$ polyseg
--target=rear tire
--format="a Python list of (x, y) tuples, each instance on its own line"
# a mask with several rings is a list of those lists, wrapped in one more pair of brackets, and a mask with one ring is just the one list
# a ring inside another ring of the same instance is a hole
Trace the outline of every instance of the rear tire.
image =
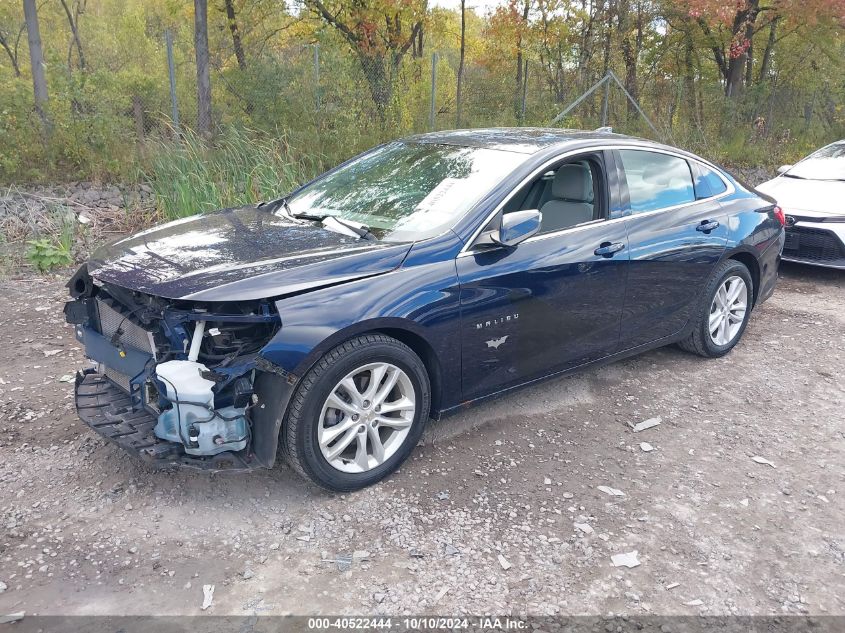
[(411, 349), (396, 339), (380, 334), (367, 334), (349, 340), (328, 351), (303, 378), (291, 401), (282, 431), (283, 448), (290, 464), (301, 475), (326, 489), (344, 492), (360, 489), (378, 482), (398, 468), (419, 441), (430, 412), (430, 383), (424, 364)]
[(692, 316), (696, 321), (694, 326), (688, 337), (677, 343), (680, 348), (707, 358), (716, 358), (726, 355), (740, 340), (745, 330), (752, 310), (754, 291), (752, 278), (746, 266), (740, 262), (729, 259), (718, 265), (704, 290)]

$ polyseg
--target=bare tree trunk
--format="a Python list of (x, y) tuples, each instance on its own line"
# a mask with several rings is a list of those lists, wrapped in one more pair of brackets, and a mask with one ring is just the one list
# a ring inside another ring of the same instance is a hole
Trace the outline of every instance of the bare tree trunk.
[(35, 0), (23, 0), (24, 13), (27, 29), (34, 94), (35, 108), (44, 125), (46, 131), (49, 131), (49, 120), (47, 114), (48, 93), (45, 72), (45, 68)]
[(727, 97), (736, 97), (742, 92), (743, 72), (743, 68), (745, 64), (745, 53), (735, 58), (731, 58), (729, 62), (725, 93)]
[(133, 95), (132, 100), (134, 122), (135, 121), (136, 134), (139, 146), (142, 148), (145, 142), (145, 125), (143, 105), (142, 98), (138, 95)]
[(8, 42), (4, 33), (0, 32), (0, 45), (6, 52), (10, 60), (15, 76), (19, 78), (21, 74), (17, 58), (17, 51), (12, 49)]
[[(749, 47), (742, 53), (735, 57), (731, 55), (727, 66), (725, 95), (729, 97), (737, 97), (742, 92), (745, 76), (751, 63), (749, 59), (752, 53), (749, 39)], [(744, 8), (736, 14), (732, 28), (733, 42), (739, 34), (744, 31), (746, 39), (754, 33), (753, 28), (759, 13), (759, 0), (746, 0)]]
[(422, 58), (424, 50), (424, 39), (424, 29), (421, 25), (417, 34), (412, 43), (412, 57), (416, 59), (418, 58)]
[(73, 39), (79, 58), (79, 68), (84, 71), (86, 67), (86, 63), (78, 30), (77, 20), (74, 17), (66, 0), (60, 0), (66, 14), (71, 31)]
[(234, 7), (233, 0), (225, 0), (225, 8), (227, 20), (233, 43), (233, 48), (239, 68), (242, 70), (246, 70), (246, 60), (241, 38), (236, 18), (236, 13)]
[(776, 17), (771, 20), (769, 34), (766, 47), (763, 54), (758, 81), (762, 82), (766, 80), (769, 74), (771, 65), (771, 60), (777, 39), (777, 30), (779, 17)]
[[(613, 2), (610, 0), (605, 0), (602, 6), (603, 16), (603, 33), (602, 72), (601, 77), (607, 76), (610, 69), (610, 62), (613, 31), (612, 25), (613, 17)], [(601, 125), (606, 125), (609, 112), (609, 99), (602, 99), (601, 107), (598, 113), (602, 121)], [(590, 100), (592, 105), (591, 115), (596, 116), (594, 100)]]
[(753, 62), (754, 56), (753, 41), (754, 29), (752, 24), (748, 23), (746, 26), (746, 37), (749, 43), (746, 52), (745, 86), (746, 88), (750, 88), (753, 83)]
[(519, 118), (521, 111), (521, 95), (523, 84), (523, 30), (527, 24), (530, 8), (531, 0), (523, 0), (523, 8), (521, 16), (522, 18), (519, 28), (517, 43), (516, 76), (514, 98), (514, 107), (515, 113)]
[(694, 46), (689, 29), (684, 39), (684, 88), (686, 100), (687, 116), (690, 119), (695, 119), (697, 115), (696, 110), (695, 70), (694, 63)]
[(461, 128), (462, 110), (463, 103), (462, 96), (462, 89), (465, 61), (465, 10), (466, 0), (461, 0), (460, 5), (461, 23), (460, 56), (457, 77), (456, 106), (456, 127)]
[(209, 59), (207, 13), (207, 0), (194, 0), (195, 16), (195, 47), (197, 82), (197, 130), (199, 134), (207, 138), (211, 136), (211, 91), (209, 69)]
[(604, 7), (604, 36), (603, 49), (602, 76), (606, 76), (610, 68), (610, 60), (612, 39), (613, 3), (609, 0), (605, 0)]
[[(622, 40), (621, 45), (622, 55), (625, 67), (625, 87), (635, 101), (639, 101), (637, 76), (637, 60), (638, 52), (635, 48), (632, 31), (633, 27), (630, 14), (630, 0), (621, 0), (618, 4), (618, 26)], [(629, 120), (634, 118), (637, 114), (636, 108), (631, 100), (627, 100), (627, 113)]]

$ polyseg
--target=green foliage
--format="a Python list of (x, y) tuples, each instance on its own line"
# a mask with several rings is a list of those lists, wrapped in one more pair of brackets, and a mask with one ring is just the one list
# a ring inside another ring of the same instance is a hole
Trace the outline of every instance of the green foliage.
[[(49, 92), (49, 132), (34, 111), (28, 53), (20, 2), (0, 3), (0, 34), (13, 52), (0, 48), (0, 183), (96, 179), (129, 182), (140, 175), (152, 180), (167, 216), (175, 217), (224, 204), (237, 204), (285, 190), (323, 166), (331, 166), (380, 141), (429, 130), (433, 52), (438, 52), (434, 128), (454, 128), (461, 25), (458, 11), (413, 0), (365, 0), (354, 12), (342, 0), (323, 1), (327, 15), (309, 0), (295, 6), (273, 0), (232, 0), (237, 17), (230, 24), (223, 3), (208, 3), (213, 117), (216, 138), (206, 143), (190, 135), (197, 116), (192, 3), (181, 0), (101, 0), (87, 3), (76, 18), (87, 64), (82, 69), (61, 2), (38, 4)], [(462, 86), (462, 127), (517, 125), (545, 126), (610, 68), (627, 84), (660, 132), (656, 135), (630, 108), (618, 87), (610, 91), (606, 122), (619, 132), (662, 138), (713, 159), (744, 165), (770, 166), (792, 161), (815, 147), (845, 135), (845, 30), (829, 17), (832, 0), (784, 1), (756, 14), (751, 53), (737, 96), (726, 97), (723, 62), (734, 40), (731, 17), (747, 2), (656, 0), (602, 2), (522, 0), (499, 4), (487, 12), (467, 9), (465, 69)], [(603, 124), (603, 90), (599, 90), (570, 113), (565, 125), (589, 129)], [(183, 139), (171, 128), (170, 90), (164, 38), (165, 29), (173, 34), (176, 95)], [(722, 6), (723, 10), (702, 12), (729, 18), (700, 22), (691, 8)], [(523, 86), (515, 69), (518, 56), (529, 69)], [(243, 56), (235, 58), (232, 25), (237, 26)], [(22, 75), (16, 77), (10, 61), (15, 55)], [(425, 37), (409, 37), (418, 22)], [(633, 59), (633, 85), (627, 72)]]
[(27, 253), (27, 260), (31, 263), (41, 272), (48, 272), (54, 268), (70, 265), (73, 261), (72, 252), (59, 241), (52, 238), (40, 238), (28, 241), (30, 248)]
[(180, 141), (162, 141), (153, 148), (150, 168), (145, 174), (153, 189), (162, 213), (170, 220), (216, 209), (253, 203), (279, 196), (289, 191), (319, 170), (320, 164), (314, 159), (297, 158), (283, 137), (273, 138), (268, 135), (232, 127), (228, 129), (211, 145), (195, 134), (186, 131)]
[(57, 226), (56, 234), (51, 236), (43, 236), (27, 242), (29, 248), (26, 254), (26, 259), (41, 272), (48, 272), (54, 268), (67, 266), (74, 262), (73, 249), (76, 236), (76, 219), (74, 214), (64, 209), (60, 209), (53, 215)]

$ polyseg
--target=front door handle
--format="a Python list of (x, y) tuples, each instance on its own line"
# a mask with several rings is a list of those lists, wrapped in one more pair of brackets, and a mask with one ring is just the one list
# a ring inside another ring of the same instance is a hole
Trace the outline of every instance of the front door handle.
[(714, 230), (720, 226), (720, 223), (717, 221), (713, 221), (705, 220), (696, 226), (696, 230), (701, 232), (708, 233)]
[(603, 242), (594, 252), (595, 256), (600, 256), (608, 258), (613, 257), (614, 254), (624, 249), (625, 248), (625, 244), (621, 242)]

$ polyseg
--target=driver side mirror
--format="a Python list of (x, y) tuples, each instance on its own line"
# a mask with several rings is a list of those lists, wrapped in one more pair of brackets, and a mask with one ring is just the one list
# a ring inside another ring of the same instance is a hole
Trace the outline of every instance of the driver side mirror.
[(542, 213), (538, 210), (529, 210), (517, 211), (503, 215), (501, 226), (498, 232), (493, 231), (490, 237), (494, 243), (507, 247), (513, 247), (524, 241), (535, 234), (539, 231), (542, 219)]
[(785, 173), (790, 170), (793, 166), (794, 165), (781, 165), (777, 170), (777, 174), (781, 175)]

